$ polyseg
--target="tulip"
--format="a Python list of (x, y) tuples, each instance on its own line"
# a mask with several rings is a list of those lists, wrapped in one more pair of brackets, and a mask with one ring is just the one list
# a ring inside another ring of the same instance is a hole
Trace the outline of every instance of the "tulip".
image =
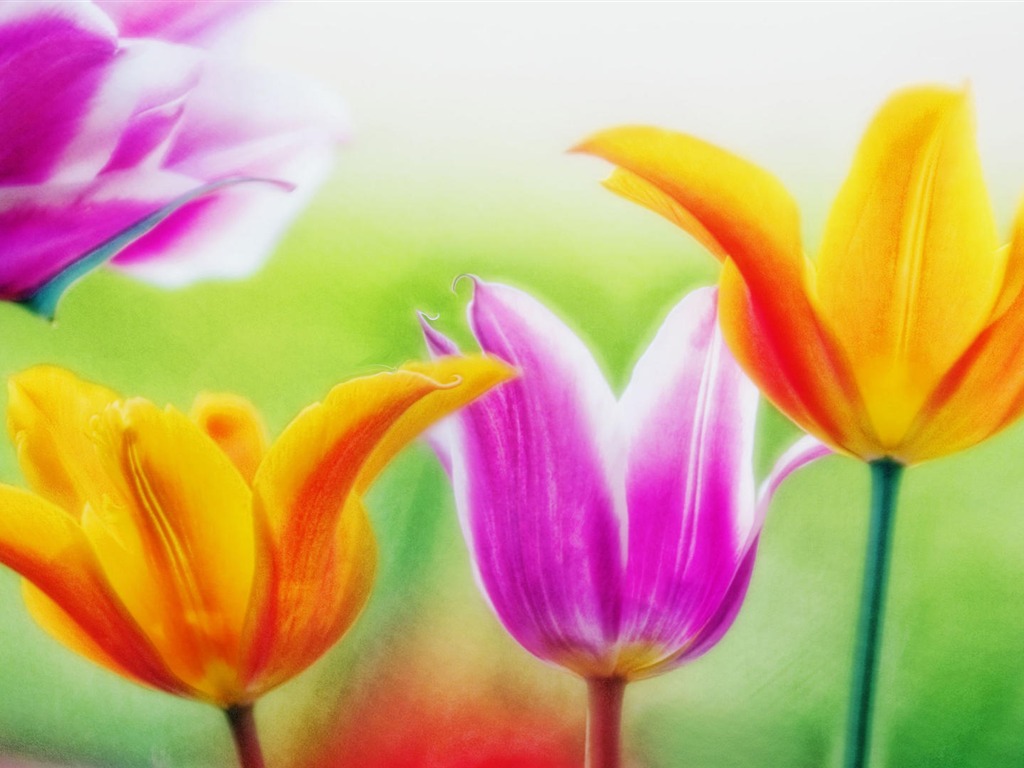
[(391, 457), (423, 428), (509, 376), (508, 368), (493, 359), (452, 358), (339, 383), (322, 402), (304, 409), (269, 448), (257, 412), (243, 398), (209, 394), (198, 399), (191, 417), (138, 398), (127, 399), (55, 367), (37, 367), (11, 378), (9, 426), (31, 492), (0, 485), (0, 561), (24, 576), (24, 597), (34, 619), (60, 642), (91, 660), (138, 683), (217, 706), (227, 713), (243, 766), (262, 766), (251, 708), (258, 697), (298, 674), (331, 647), (354, 621), (370, 592), (376, 560), (375, 543), (362, 499), (369, 485)]
[[(623, 395), (616, 400), (588, 349), (557, 317), (524, 292), (505, 286), (478, 282), (469, 311), (470, 326), (483, 351), (516, 367), (521, 377), (475, 402), (436, 430), (433, 437), (438, 455), (450, 474), (460, 519), (478, 581), (500, 622), (526, 650), (587, 680), (589, 693), (588, 766), (618, 766), (620, 706), (626, 682), (661, 674), (703, 654), (721, 639), (737, 615), (751, 576), (759, 534), (770, 497), (785, 475), (828, 450), (807, 437), (786, 454), (756, 493), (752, 465), (757, 392), (726, 350), (715, 320), (716, 294), (711, 288), (694, 292), (673, 309), (639, 363)], [(435, 355), (455, 354), (455, 345), (425, 323), (428, 345)]]
[(691, 234), (723, 262), (720, 315), (725, 338), (742, 366), (773, 403), (804, 429), (839, 450), (871, 463), (874, 485), (864, 596), (858, 633), (846, 766), (853, 768), (867, 764), (874, 679), (896, 496), (902, 467), (971, 447), (1014, 422), (1024, 408), (1024, 216), (1019, 216), (1010, 246), (1000, 248), (975, 142), (968, 94), (939, 87), (919, 87), (897, 93), (883, 106), (868, 129), (830, 215), (817, 261), (812, 264), (802, 251), (796, 204), (774, 177), (746, 161), (696, 138), (655, 128), (627, 127), (603, 131), (577, 147), (619, 166), (606, 183), (609, 188), (665, 216)]
[[(0, 241), (6, 254), (0, 272), (0, 299), (19, 302), (44, 316), (52, 316), (62, 292), (83, 274), (117, 255), (117, 265), (137, 276), (173, 287), (201, 277), (238, 277), (252, 271), (325, 172), (341, 123), (335, 101), (308, 84), (248, 69), (227, 56), (211, 56), (191, 42), (215, 36), (245, 4), (206, 4), (219, 12), (201, 12), (205, 5), (173, 4), (74, 3), (41, 0), (0, 4), (0, 86), (6, 95), (0, 119)], [(102, 8), (107, 8), (126, 25), (128, 38)], [(298, 194), (286, 195), (283, 191), (298, 186)], [(166, 40), (156, 34), (166, 24)]]

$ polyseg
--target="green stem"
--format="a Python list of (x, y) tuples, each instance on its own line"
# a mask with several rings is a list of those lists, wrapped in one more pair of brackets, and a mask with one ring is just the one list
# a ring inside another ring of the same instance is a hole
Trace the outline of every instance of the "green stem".
[(857, 632), (848, 718), (847, 737), (844, 768), (866, 768), (869, 759), (874, 688), (884, 615), (884, 603), (899, 482), (904, 466), (890, 459), (882, 459), (870, 463), (872, 482), (871, 513), (859, 623)]
[(252, 704), (233, 706), (224, 710), (227, 717), (236, 748), (241, 768), (265, 768), (265, 764), (258, 739)]
[(620, 678), (596, 678), (587, 680), (588, 690), (588, 707), (585, 768), (621, 768), (621, 745), (620, 741), (622, 705), (626, 680)]

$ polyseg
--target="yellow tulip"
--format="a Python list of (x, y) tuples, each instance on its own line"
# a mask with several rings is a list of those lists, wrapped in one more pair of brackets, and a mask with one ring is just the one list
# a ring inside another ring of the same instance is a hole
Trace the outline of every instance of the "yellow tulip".
[(56, 367), (37, 367), (11, 378), (8, 425), (32, 493), (0, 485), (0, 560), (24, 576), (24, 596), (32, 616), (49, 633), (77, 653), (136, 682), (233, 711), (249, 707), (256, 698), (302, 671), (338, 640), (355, 619), (370, 592), (376, 560), (375, 543), (361, 497), (390, 458), (424, 428), (510, 376), (510, 369), (495, 360), (481, 356), (448, 359), (348, 381), (335, 387), (321, 403), (305, 408), (269, 447), (258, 413), (242, 398), (224, 395), (200, 396), (191, 418), (170, 407), (162, 409), (143, 399), (127, 399)]
[(695, 237), (722, 261), (720, 315), (724, 336), (740, 362), (772, 402), (807, 431), (836, 448), (869, 461), (888, 458), (905, 465), (945, 455), (978, 443), (1014, 421), (1024, 408), (1024, 218), (1019, 218), (1010, 247), (1000, 247), (976, 148), (968, 94), (939, 87), (920, 87), (896, 93), (881, 109), (867, 131), (829, 217), (818, 259), (812, 263), (802, 250), (796, 204), (775, 177), (744, 160), (693, 137), (651, 127), (621, 127), (598, 133), (576, 148), (619, 165), (606, 184), (612, 190), (662, 214)]

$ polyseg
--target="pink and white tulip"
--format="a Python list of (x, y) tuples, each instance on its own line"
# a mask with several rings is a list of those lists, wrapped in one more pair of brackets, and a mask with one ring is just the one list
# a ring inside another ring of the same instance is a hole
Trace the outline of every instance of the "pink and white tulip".
[[(48, 315), (68, 282), (117, 254), (115, 263), (138, 276), (172, 287), (200, 278), (241, 276), (253, 271), (327, 170), (343, 124), (337, 101), (310, 84), (275, 73), (256, 72), (227, 56), (210, 54), (194, 43), (214, 40), (249, 3), (203, 4), (159, 2), (128, 4), (37, 0), (0, 4), (0, 226), (0, 300), (20, 301)], [(236, 183), (244, 179), (272, 180), (279, 183)]]
[[(716, 320), (717, 291), (705, 288), (689, 295), (672, 310), (638, 364), (622, 397), (616, 399), (588, 349), (555, 315), (521, 290), (478, 281), (469, 311), (469, 324), (482, 350), (516, 367), (521, 375), (452, 416), (433, 434), (434, 447), (452, 479), (457, 507), (480, 586), (506, 630), (531, 654), (590, 679), (636, 679), (658, 674), (703, 654), (719, 641), (736, 617), (749, 583), (762, 524), (772, 494), (789, 473), (829, 451), (811, 437), (800, 440), (782, 457), (758, 491), (752, 465), (758, 393), (724, 346)], [(424, 322), (427, 344), (436, 355), (455, 353), (454, 344)]]

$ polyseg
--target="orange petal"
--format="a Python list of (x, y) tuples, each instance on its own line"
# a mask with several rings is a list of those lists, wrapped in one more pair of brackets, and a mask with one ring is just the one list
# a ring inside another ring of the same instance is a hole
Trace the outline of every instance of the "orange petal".
[(254, 566), (254, 537), (249, 489), (224, 452), (186, 417), (172, 408), (162, 410), (145, 400), (133, 399), (109, 408), (97, 428), (107, 461), (105, 469), (111, 482), (119, 484), (124, 506), (108, 505), (83, 519), (86, 528), (113, 588), (131, 612), (136, 616), (175, 673), (212, 702), (228, 704), (237, 680), (239, 641), (248, 607)]
[[(254, 699), (294, 676), (314, 662), (342, 637), (358, 616), (370, 594), (377, 563), (377, 549), (369, 519), (358, 497), (351, 494), (346, 501), (335, 533), (331, 562), (312, 583), (284, 577), (292, 570), (282, 559), (271, 538), (265, 539), (263, 549), (269, 554), (256, 579), (254, 604), (263, 605), (264, 610), (251, 626), (250, 663), (248, 697)], [(263, 528), (262, 533), (269, 538), (269, 530)]]
[(360, 495), (364, 493), (379, 473), (396, 454), (430, 425), (464, 406), (495, 386), (513, 377), (516, 371), (494, 357), (470, 355), (444, 357), (433, 361), (407, 363), (401, 369), (422, 374), (438, 382), (447, 382), (458, 385), (439, 389), (408, 409), (392, 426), (364, 462), (357, 479), (356, 490)]
[[(306, 659), (305, 642), (284, 628), (322, 621), (333, 627), (346, 624), (336, 616), (313, 616), (324, 611), (321, 592), (325, 585), (350, 583), (338, 574), (349, 567), (346, 554), (338, 551), (339, 527), (346, 530), (352, 523), (344, 518), (355, 507), (353, 500), (396, 451), (429, 424), (480, 394), (483, 389), (508, 375), (508, 367), (491, 359), (477, 357), (446, 360), (420, 368), (438, 375), (438, 380), (409, 369), (351, 380), (335, 387), (322, 403), (309, 407), (298, 416), (271, 447), (254, 480), (254, 509), (261, 535), (259, 577), (255, 589), (247, 636), (251, 642), (250, 685), (265, 689), (264, 671), (275, 670), (269, 679), (278, 681), (289, 676), (276, 659)], [(348, 605), (339, 595), (333, 605)]]
[(1024, 206), (1020, 207), (1016, 220), (1014, 235), (1008, 251), (1005, 279), (990, 324), (974, 341), (943, 378), (921, 410), (902, 447), (905, 462), (912, 463), (949, 454), (976, 444), (1013, 423), (1024, 413)]
[(581, 143), (573, 150), (600, 156), (630, 173), (614, 175), (605, 183), (614, 191), (669, 217), (720, 257), (728, 256), (733, 259), (756, 294), (780, 281), (792, 284), (801, 282), (804, 270), (797, 205), (776, 177), (729, 152), (691, 136), (652, 127), (634, 126), (604, 130)]
[(22, 595), (29, 613), (38, 625), (67, 648), (100, 666), (141, 685), (150, 685), (149, 681), (138, 677), (120, 662), (108, 653), (62, 608), (31, 582), (22, 579)]
[(171, 673), (156, 650), (121, 603), (107, 581), (82, 530), (76, 521), (62, 510), (42, 498), (10, 486), (0, 486), (0, 561), (28, 579), (55, 607), (49, 610), (41, 598), (32, 601), (42, 614), (42, 626), (70, 647), (98, 661), (109, 659), (105, 666), (127, 674), (130, 678), (163, 690), (188, 695), (189, 688)]
[(251, 484), (256, 471), (269, 445), (265, 428), (259, 413), (249, 401), (236, 395), (226, 394), (202, 393), (195, 400), (190, 415), (203, 431), (215, 441), (228, 456), (247, 482)]
[(625, 127), (604, 131), (583, 142), (576, 150), (596, 154), (622, 167), (607, 183), (610, 188), (671, 218), (726, 262), (725, 271), (733, 270), (730, 287), (723, 281), (721, 317), (732, 322), (725, 338), (736, 351), (747, 372), (786, 414), (832, 445), (850, 444), (862, 416), (862, 406), (851, 371), (829, 331), (820, 323), (808, 292), (809, 265), (802, 253), (796, 204), (775, 177), (739, 157), (693, 137), (650, 127)]
[(969, 100), (965, 93), (941, 88), (919, 88), (898, 93), (884, 105), (867, 131), (829, 218), (818, 264), (819, 307), (848, 356), (882, 445), (897, 446), (930, 392), (988, 322), (1003, 280), (1004, 256), (998, 252), (993, 217), (976, 148)]
[(80, 515), (89, 499), (98, 499), (111, 490), (105, 486), (96, 447), (88, 433), (89, 420), (120, 396), (106, 388), (80, 379), (68, 371), (52, 366), (37, 366), (11, 377), (9, 381), (8, 428), (17, 451), (19, 462), (30, 486), (38, 493), (74, 515)]
[[(763, 297), (752, 295), (734, 263), (730, 260), (725, 263), (720, 283), (719, 316), (723, 334), (732, 353), (769, 400), (802, 428), (835, 448), (870, 460), (878, 457), (872, 437), (866, 430), (863, 410), (850, 373), (839, 351), (811, 312), (807, 303), (795, 298), (791, 303), (790, 327), (780, 329), (769, 312), (763, 310)], [(793, 337), (791, 328), (800, 328), (802, 336)]]

